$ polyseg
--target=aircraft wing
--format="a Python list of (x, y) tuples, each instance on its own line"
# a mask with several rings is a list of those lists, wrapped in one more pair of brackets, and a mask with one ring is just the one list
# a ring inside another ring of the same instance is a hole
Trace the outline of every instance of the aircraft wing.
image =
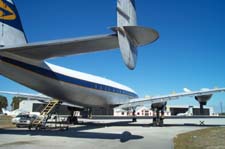
[(118, 48), (118, 43), (116, 34), (113, 34), (109, 35), (103, 35), (90, 37), (82, 38), (69, 39), (65, 40), (53, 41), (30, 44), (27, 44), (18, 46), (6, 47), (1, 49), (1, 52), (5, 52), (10, 53), (24, 57), (37, 60), (42, 60), (50, 58), (67, 56), (68, 55), (79, 54), (98, 51), (110, 49)]
[[(144, 45), (151, 43), (155, 41), (159, 38), (158, 32), (153, 29), (145, 27), (138, 26), (137, 22), (136, 5), (134, 0), (117, 0), (117, 8), (116, 6), (117, 14), (117, 26), (110, 29), (114, 32), (112, 34), (95, 36), (82, 38), (78, 38), (66, 40), (53, 41), (33, 44), (26, 44), (27, 42), (23, 31), (22, 26), (19, 20), (15, 22), (7, 21), (3, 21), (3, 25), (7, 24), (2, 31), (5, 35), (1, 37), (0, 46), (0, 54), (8, 53), (15, 54), (12, 56), (17, 56), (17, 55), (34, 60), (40, 61), (51, 58), (60, 57), (71, 55), (80, 54), (99, 51), (107, 50), (119, 48), (121, 52), (123, 60), (128, 68), (133, 70), (136, 65), (138, 53), (138, 47)], [(14, 32), (19, 29), (20, 33)], [(2, 1), (2, 5), (6, 5)], [(4, 28), (0, 26), (0, 30)], [(9, 25), (13, 28), (8, 28)], [(12, 46), (10, 45), (17, 45), (18, 46)]]
[(225, 88), (220, 88), (216, 89), (212, 89), (196, 91), (192, 91), (180, 93), (174, 93), (169, 95), (159, 96), (144, 98), (139, 98), (130, 100), (130, 102), (124, 104), (119, 106), (118, 108), (127, 109), (127, 108), (141, 106), (146, 105), (150, 105), (156, 103), (166, 102), (171, 100), (175, 100), (181, 97), (194, 97), (198, 96), (211, 95), (215, 93), (224, 92), (225, 92)]
[[(48, 102), (52, 100), (52, 98), (44, 95), (42, 94), (31, 94), (27, 93), (15, 92), (4, 91), (0, 91), (0, 94), (4, 94), (11, 95), (18, 97), (27, 98), (29, 100), (37, 100), (43, 102)], [(71, 104), (66, 102), (63, 102), (62, 105), (73, 107), (75, 107), (80, 109), (84, 108), (83, 107), (76, 105)]]
[(30, 94), (26, 93), (14, 92), (4, 91), (0, 91), (0, 94), (5, 94), (12, 95), (17, 97), (28, 98), (30, 100), (35, 100), (33, 99), (37, 100), (46, 101), (44, 102), (48, 101), (47, 102), (51, 100), (53, 98), (40, 94)]
[[(89, 36), (91, 37), (78, 38), (70, 39), (55, 41), (44, 42), (40, 43), (28, 44), (16, 46), (11, 46), (13, 47), (8, 46), (3, 48), (0, 48), (0, 52), (3, 53), (9, 53), (36, 60), (42, 60), (50, 58), (61, 57), (71, 55), (87, 53), (100, 51), (114, 49), (119, 48), (118, 35), (116, 34), (107, 34), (109, 35)], [(153, 42), (158, 38), (158, 34), (155, 30), (143, 27), (135, 26), (126, 26), (126, 31), (130, 33), (136, 40), (136, 44), (139, 46), (145, 45), (149, 43)], [(116, 31), (116, 28), (112, 28), (113, 31)]]

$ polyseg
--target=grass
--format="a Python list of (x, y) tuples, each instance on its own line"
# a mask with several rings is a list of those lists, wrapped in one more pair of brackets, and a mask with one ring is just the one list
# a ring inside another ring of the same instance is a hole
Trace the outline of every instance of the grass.
[(33, 144), (35, 143), (31, 141), (17, 141), (19, 142), (14, 142), (10, 143), (0, 144), (0, 147), (4, 148), (5, 147), (13, 146), (18, 145), (16, 146), (20, 145), (24, 145)]
[(11, 122), (12, 118), (13, 117), (2, 115), (4, 116), (0, 116), (0, 128), (8, 128), (15, 127)]
[(225, 149), (225, 127), (217, 127), (215, 128), (210, 128), (194, 131), (182, 134), (180, 134), (176, 137), (174, 139), (174, 148), (177, 149)]

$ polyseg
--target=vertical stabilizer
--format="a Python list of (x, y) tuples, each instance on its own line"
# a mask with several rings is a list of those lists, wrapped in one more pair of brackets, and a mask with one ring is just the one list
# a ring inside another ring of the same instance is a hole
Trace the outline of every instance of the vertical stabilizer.
[(8, 115), (9, 114), (9, 110), (8, 112), (5, 108), (2, 108), (2, 112), (3, 114)]
[(2, 113), (5, 113), (5, 109), (3, 107), (2, 109)]
[(118, 39), (123, 59), (125, 63), (129, 69), (134, 69), (136, 65), (138, 51), (137, 50), (137, 46), (135, 42), (129, 34), (127, 34), (127, 32), (125, 28), (127, 26), (136, 26), (137, 24), (136, 15), (136, 11), (135, 0), (117, 0), (117, 22), (118, 32), (117, 30), (118, 35)]
[(154, 30), (149, 28), (143, 27), (137, 25), (137, 20), (136, 7), (135, 0), (117, 0), (117, 27), (112, 28), (113, 31), (117, 33), (118, 37), (118, 40), (120, 49), (124, 62), (128, 68), (132, 70), (135, 69), (137, 61), (138, 52), (138, 48), (136, 47), (140, 46), (153, 42), (158, 39), (159, 35), (157, 31)]
[(14, 3), (13, 0), (0, 0), (0, 47), (8, 46), (25, 44), (27, 43), (26, 39), (21, 22), (18, 12)]
[(136, 14), (136, 7), (135, 0), (118, 0), (117, 3), (117, 25), (118, 27), (127, 26), (135, 26), (137, 25)]

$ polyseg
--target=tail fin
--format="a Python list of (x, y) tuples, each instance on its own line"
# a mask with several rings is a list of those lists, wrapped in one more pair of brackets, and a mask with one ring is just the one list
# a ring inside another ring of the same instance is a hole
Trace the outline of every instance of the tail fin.
[(135, 26), (137, 25), (136, 14), (136, 7), (135, 0), (118, 0), (117, 3), (117, 25), (118, 27), (127, 26)]
[(2, 113), (4, 114), (8, 114), (8, 110), (7, 112), (5, 108), (2, 108)]
[(135, 1), (136, 0), (117, 0), (117, 27), (113, 29), (112, 27), (113, 31), (117, 32), (120, 50), (121, 50), (122, 56), (125, 63), (129, 69), (134, 69), (136, 65), (137, 58), (138, 52), (137, 47), (141, 45), (146, 45), (144, 44), (150, 43), (156, 40), (159, 36), (158, 34), (155, 30), (143, 27), (137, 26), (136, 6)]
[(14, 3), (13, 0), (0, 0), (0, 47), (9, 46), (19, 44), (25, 44), (27, 43), (26, 39), (21, 22), (18, 12)]
[(3, 108), (2, 107), (2, 112), (5, 113), (5, 109)]

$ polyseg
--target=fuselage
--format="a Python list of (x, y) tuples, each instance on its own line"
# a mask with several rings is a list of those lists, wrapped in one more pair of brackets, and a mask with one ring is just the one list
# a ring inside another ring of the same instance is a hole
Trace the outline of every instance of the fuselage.
[(17, 56), (6, 53), (0, 53), (0, 73), (4, 76), (23, 85), (46, 95), (59, 100), (71, 103), (77, 105), (89, 107), (98, 106), (102, 107), (108, 105), (119, 105), (127, 102), (131, 99), (138, 97), (136, 93), (131, 89), (123, 85), (107, 79), (84, 73), (68, 69), (48, 63), (44, 61), (38, 61)]

